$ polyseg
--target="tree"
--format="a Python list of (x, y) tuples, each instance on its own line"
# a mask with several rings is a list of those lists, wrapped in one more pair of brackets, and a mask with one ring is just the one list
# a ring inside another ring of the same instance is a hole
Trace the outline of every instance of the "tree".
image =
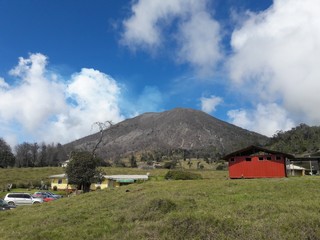
[(100, 136), (97, 142), (93, 148), (91, 152), (84, 151), (78, 152), (71, 152), (70, 157), (70, 161), (66, 168), (66, 173), (68, 177), (68, 183), (77, 185), (78, 189), (82, 189), (84, 193), (90, 191), (90, 185), (94, 182), (101, 182), (103, 179), (103, 175), (101, 171), (96, 168), (101, 165), (101, 159), (96, 158), (96, 151), (102, 141), (105, 130), (112, 125), (111, 121), (107, 121), (106, 123), (96, 122), (93, 124), (99, 126)]
[(136, 168), (137, 166), (137, 164), (136, 157), (132, 154), (130, 158), (130, 164), (131, 168)]
[(19, 144), (15, 147), (16, 153), (16, 166), (19, 167), (30, 167), (30, 166), (32, 162), (32, 157), (31, 144), (25, 142), (21, 144)]
[(45, 143), (43, 142), (40, 147), (40, 150), (37, 163), (37, 166), (42, 167), (47, 166), (47, 147)]
[(31, 165), (30, 163), (31, 167), (32, 167), (36, 166), (38, 158), (38, 151), (40, 147), (39, 146), (37, 143), (32, 143), (34, 144), (30, 144), (31, 160)]
[(84, 193), (85, 192), (89, 192), (90, 188), (90, 185), (94, 182), (101, 181), (102, 179), (102, 174), (97, 168), (99, 165), (99, 160), (93, 156), (90, 152), (72, 152), (71, 155), (71, 159), (69, 163), (66, 168), (66, 173), (68, 177), (68, 183), (77, 185), (78, 189), (82, 189)]
[(96, 144), (92, 150), (92, 156), (96, 157), (95, 156), (96, 153), (95, 153), (103, 139), (104, 134), (106, 129), (112, 126), (112, 121), (106, 121), (105, 123), (99, 122), (95, 122), (92, 127), (95, 125), (97, 125), (99, 129), (100, 135), (100, 136)]
[(15, 163), (15, 158), (11, 150), (11, 148), (6, 142), (4, 139), (0, 138), (0, 167), (13, 167)]

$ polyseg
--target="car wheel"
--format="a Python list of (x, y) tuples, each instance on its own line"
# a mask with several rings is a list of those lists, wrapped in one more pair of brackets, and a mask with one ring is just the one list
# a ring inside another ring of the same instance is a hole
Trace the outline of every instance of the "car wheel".
[(11, 201), (9, 202), (8, 203), (9, 206), (14, 206), (15, 207), (16, 206), (14, 202)]
[(37, 201), (32, 204), (39, 204), (41, 203)]

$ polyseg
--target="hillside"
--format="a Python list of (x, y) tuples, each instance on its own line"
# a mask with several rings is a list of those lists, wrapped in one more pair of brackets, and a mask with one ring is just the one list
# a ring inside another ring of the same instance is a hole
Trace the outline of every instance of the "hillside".
[[(109, 158), (145, 151), (152, 151), (156, 150), (161, 151), (176, 149), (180, 149), (193, 150), (210, 148), (220, 154), (224, 154), (231, 151), (253, 144), (257, 144), (261, 145), (266, 143), (268, 138), (264, 136), (238, 127), (215, 118), (201, 111), (190, 109), (177, 108), (172, 110), (158, 113), (146, 113), (119, 123), (114, 125), (105, 131), (104, 137), (99, 149), (98, 154), (104, 158)], [(76, 149), (91, 150), (98, 140), (101, 134), (97, 133), (75, 141), (65, 145), (66, 150)]]
[(297, 155), (315, 155), (320, 156), (320, 126), (313, 126), (311, 127), (305, 124), (300, 124), (300, 125), (288, 131), (284, 132), (280, 131), (272, 137), (267, 145), (270, 149), (272, 149), (289, 153)]
[[(22, 206), (10, 211), (0, 211), (0, 240), (19, 239), (49, 239), (53, 240), (82, 239), (90, 240), (105, 239), (175, 239), (179, 240), (208, 239), (236, 239), (240, 240), (259, 239), (279, 240), (284, 239), (320, 239), (319, 217), (320, 207), (318, 199), (320, 193), (318, 176), (310, 177), (297, 177), (278, 179), (256, 179), (226, 180), (228, 173), (224, 171), (194, 171), (203, 175), (204, 179), (191, 181), (167, 181), (162, 179), (166, 171), (150, 170), (151, 179), (144, 183), (97, 191), (73, 197), (68, 197), (52, 202), (31, 206)], [(125, 169), (120, 170), (125, 174)]]

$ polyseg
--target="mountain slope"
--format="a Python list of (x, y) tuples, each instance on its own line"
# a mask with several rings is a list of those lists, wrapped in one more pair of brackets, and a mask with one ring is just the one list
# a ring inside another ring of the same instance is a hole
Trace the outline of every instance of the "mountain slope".
[(299, 126), (295, 127), (288, 131), (284, 132), (280, 131), (271, 138), (267, 146), (271, 149), (280, 151), (287, 152), (298, 155), (313, 155), (320, 156), (320, 126), (309, 126), (305, 124), (300, 124)]
[[(177, 108), (172, 110), (158, 113), (146, 113), (119, 123), (114, 125), (105, 131), (103, 140), (99, 148), (98, 154), (105, 158), (128, 154), (134, 152), (171, 149), (185, 149), (189, 150), (196, 149), (201, 149), (209, 147), (213, 147), (222, 154), (244, 147), (251, 144), (265, 144), (268, 138), (264, 136), (238, 127), (215, 118), (201, 111), (190, 109)], [(97, 133), (78, 140), (65, 145), (67, 149), (73, 148), (91, 150), (98, 140), (100, 135)]]

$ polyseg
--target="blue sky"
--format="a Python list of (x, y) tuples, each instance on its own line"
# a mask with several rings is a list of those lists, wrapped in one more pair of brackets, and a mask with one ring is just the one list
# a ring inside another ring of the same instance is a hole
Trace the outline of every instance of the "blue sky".
[(13, 146), (24, 141), (40, 141), (66, 143), (97, 131), (92, 126), (93, 122), (110, 120), (115, 123), (145, 112), (158, 112), (180, 107), (202, 110), (215, 117), (247, 129), (271, 136), (278, 130), (287, 130), (302, 122), (312, 125), (319, 125), (320, 113), (315, 110), (320, 103), (318, 92), (320, 88), (320, 71), (318, 66), (320, 53), (320, 7), (317, 0), (166, 0), (137, 0), (133, 1), (103, 0), (52, 1), (34, 0), (0, 0), (0, 135)]

